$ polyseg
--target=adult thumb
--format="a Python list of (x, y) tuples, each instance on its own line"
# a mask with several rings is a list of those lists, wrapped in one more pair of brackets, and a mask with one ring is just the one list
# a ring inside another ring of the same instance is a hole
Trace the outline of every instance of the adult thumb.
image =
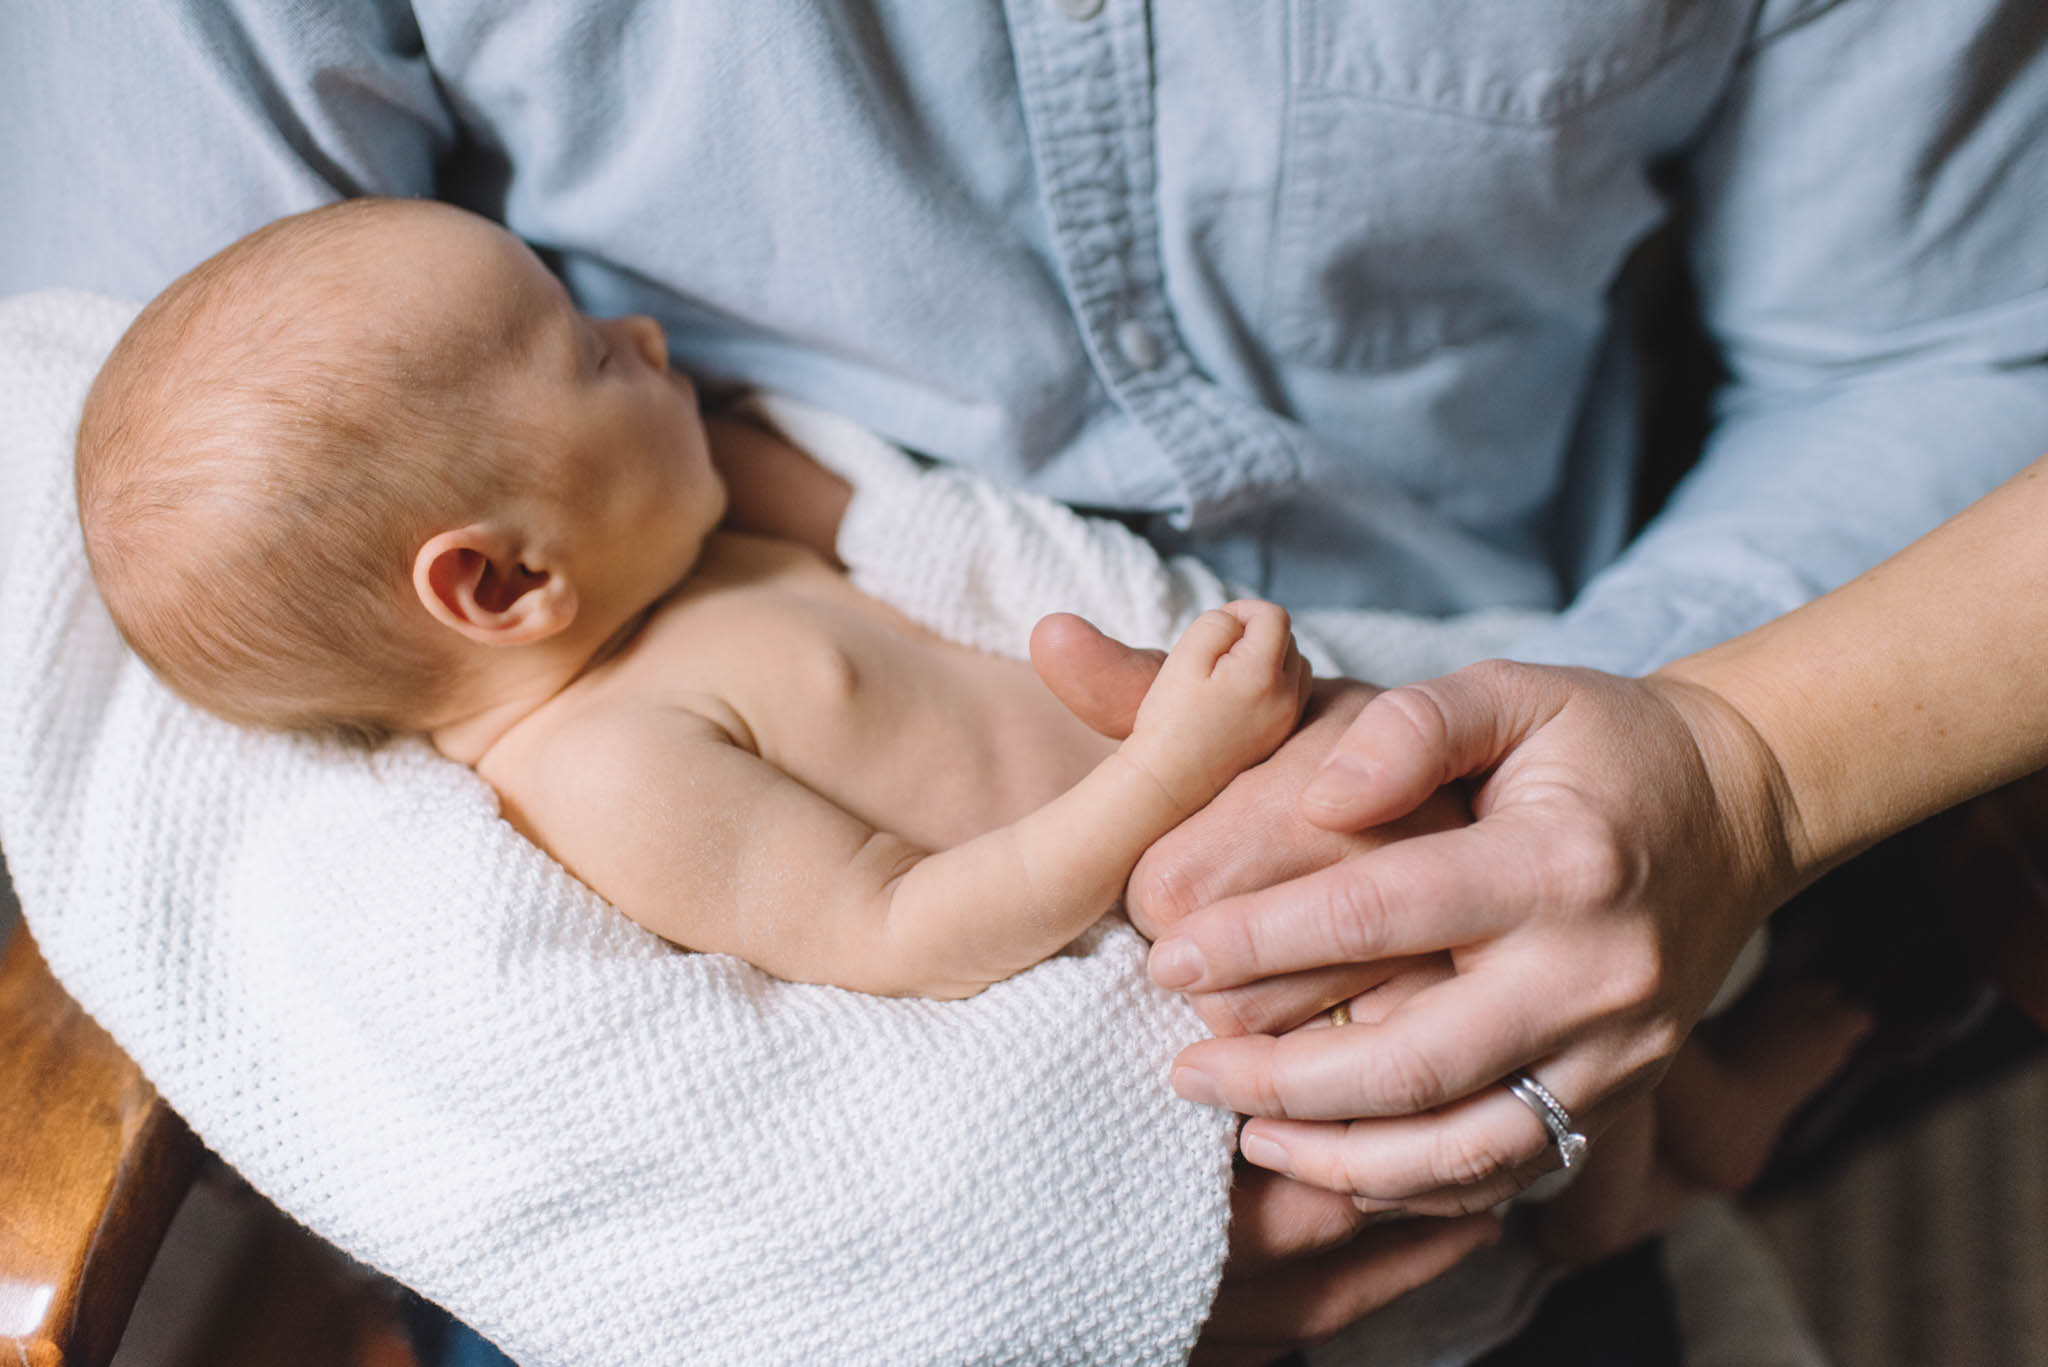
[(1031, 662), (1041, 678), (1058, 699), (1092, 729), (1119, 741), (1129, 735), (1141, 704), (1164, 660), (1164, 651), (1135, 649), (1101, 632), (1088, 621), (1069, 613), (1055, 613), (1039, 620), (1028, 642)]

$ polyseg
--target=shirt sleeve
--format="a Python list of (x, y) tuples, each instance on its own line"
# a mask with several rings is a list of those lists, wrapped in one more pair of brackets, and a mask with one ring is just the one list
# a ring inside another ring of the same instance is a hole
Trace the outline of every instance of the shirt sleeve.
[(2039, 227), (2048, 177), (2048, 10), (2035, 0), (1946, 0), (1936, 7), (1854, 0), (1766, 4), (1723, 107), (1682, 170), (1690, 252), (1706, 325), (1728, 373), (1703, 456), (1660, 515), (1557, 623), (1520, 640), (1513, 655), (1639, 673), (1743, 631), (1851, 578), (1981, 496), (2048, 449), (2048, 235)]
[(0, 294), (60, 285), (140, 300), (232, 240), (274, 218), (352, 194), (423, 195), (434, 193), (436, 162), (452, 147), (453, 131), (404, 0), (371, 0), (339, 5), (280, 5), (260, 0), (174, 0), (138, 5), (109, 0), (0, 6), (0, 146), (7, 182), (0, 196)]

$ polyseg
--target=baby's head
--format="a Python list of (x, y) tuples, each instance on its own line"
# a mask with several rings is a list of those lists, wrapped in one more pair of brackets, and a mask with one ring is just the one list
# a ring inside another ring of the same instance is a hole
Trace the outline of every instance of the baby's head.
[(588, 319), (518, 239), (477, 216), (425, 201), (353, 200), (276, 222), (227, 248), (173, 284), (141, 313), (104, 365), (85, 406), (77, 443), (77, 490), (87, 549), (103, 598), (126, 639), (172, 689), (208, 710), (244, 724), (368, 740), (441, 726), (491, 702), (494, 672), (586, 657), (686, 571), (723, 506), (688, 383), (668, 370), (661, 330), (647, 318)]

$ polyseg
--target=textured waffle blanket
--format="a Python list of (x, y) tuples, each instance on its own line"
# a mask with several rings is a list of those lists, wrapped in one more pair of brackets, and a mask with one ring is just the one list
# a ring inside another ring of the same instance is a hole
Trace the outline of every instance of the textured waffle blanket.
[[(1185, 1005), (1145, 981), (1140, 938), (1114, 917), (1044, 964), (963, 1003), (887, 1000), (775, 980), (727, 957), (681, 953), (630, 923), (513, 832), (480, 779), (413, 742), (370, 755), (233, 729), (174, 700), (124, 648), (93, 592), (76, 525), (69, 447), (83, 393), (133, 307), (93, 296), (49, 291), (0, 304), (0, 803), (0, 832), (26, 914), (54, 971), (211, 1147), (285, 1210), (339, 1246), (443, 1304), (527, 1365), (707, 1362), (1178, 1362), (1188, 1351), (1215, 1288), (1225, 1248), (1231, 1117), (1176, 1100), (1164, 1083), (1167, 1062), (1200, 1028)], [(1228, 589), (1194, 564), (1164, 563), (1125, 530), (920, 464), (835, 418), (767, 400), (761, 412), (857, 481), (842, 548), (858, 582), (961, 641), (1016, 654), (1039, 612), (1072, 609), (1139, 643), (1161, 643)], [(1391, 679), (1427, 675), (1490, 652), (1527, 625), (1513, 614), (1451, 624), (1308, 614), (1303, 639), (1318, 666)]]

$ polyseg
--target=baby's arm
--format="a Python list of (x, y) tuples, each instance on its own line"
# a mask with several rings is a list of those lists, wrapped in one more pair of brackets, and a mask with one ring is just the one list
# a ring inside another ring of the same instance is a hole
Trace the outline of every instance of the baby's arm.
[(1124, 744), (1067, 792), (1019, 820), (946, 851), (930, 852), (870, 825), (733, 742), (735, 731), (693, 714), (665, 711), (604, 718), (558, 740), (515, 819), (578, 875), (638, 922), (688, 948), (733, 954), (781, 977), (891, 995), (965, 997), (1044, 958), (1070, 941), (1114, 904), (1133, 865), (1149, 844), (1205, 804), (1245, 767), (1267, 756), (1291, 732), (1310, 681), (1281, 609), (1265, 603), (1236, 603), (1198, 618), (1169, 656)]
[(743, 532), (793, 541), (812, 549), (828, 562), (837, 564), (836, 538), (854, 489), (849, 482), (819, 463), (786, 438), (755, 421), (728, 413), (706, 415), (705, 422), (712, 458), (727, 489), (726, 526)]

